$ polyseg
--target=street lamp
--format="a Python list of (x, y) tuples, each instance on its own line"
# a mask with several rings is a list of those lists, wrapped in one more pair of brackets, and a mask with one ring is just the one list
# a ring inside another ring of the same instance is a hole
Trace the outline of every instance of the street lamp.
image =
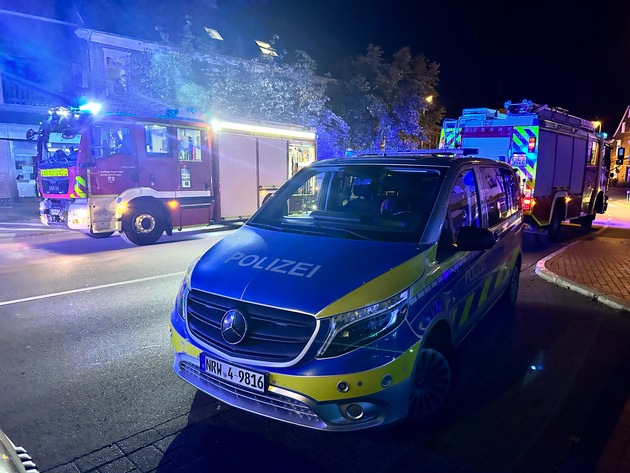
[(594, 121), (592, 123), (594, 127), (597, 132), (601, 132), (601, 130), (602, 122), (598, 120)]

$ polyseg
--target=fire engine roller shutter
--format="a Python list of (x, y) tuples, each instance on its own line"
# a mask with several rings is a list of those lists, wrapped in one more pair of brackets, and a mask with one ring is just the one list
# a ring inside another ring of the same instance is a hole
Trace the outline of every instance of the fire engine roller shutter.
[(570, 190), (572, 194), (580, 194), (583, 188), (585, 172), (585, 163), (587, 160), (587, 140), (582, 137), (575, 137), (573, 140), (573, 161), (570, 185)]
[(257, 137), (225, 133), (221, 133), (218, 137), (218, 148), (219, 174), (221, 209), (221, 218), (230, 219), (251, 216), (257, 208), (258, 195), (257, 180)]
[(259, 185), (265, 188), (278, 187), (284, 183), (288, 178), (288, 145), (286, 140), (282, 139), (259, 138), (258, 146), (259, 154)]
[[(539, 137), (539, 147), (538, 158), (535, 167), (535, 192), (537, 197), (548, 197), (552, 195), (552, 187), (554, 180), (554, 165), (556, 153), (556, 134), (552, 132), (548, 131), (541, 127)], [(566, 173), (570, 168), (570, 163), (564, 163)]]

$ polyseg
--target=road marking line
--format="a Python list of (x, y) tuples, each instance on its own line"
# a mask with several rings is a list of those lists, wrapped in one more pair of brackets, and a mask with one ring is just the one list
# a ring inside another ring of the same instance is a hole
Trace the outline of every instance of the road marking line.
[(24, 302), (28, 302), (43, 299), (77, 293), (85, 292), (124, 285), (171, 277), (176, 276), (182, 276), (185, 272), (176, 272), (167, 274), (131, 280), (94, 286), (47, 294), (6, 301), (0, 301), (0, 306), (10, 305)]
[(63, 231), (67, 232), (70, 230), (58, 228), (45, 228), (47, 227), (39, 228), (31, 227), (27, 228), (17, 227), (9, 227), (5, 228), (0, 228), (0, 233), (21, 232), (63, 232)]
[(0, 226), (28, 226), (44, 228), (49, 228), (49, 226), (45, 225), (40, 222), (0, 222)]

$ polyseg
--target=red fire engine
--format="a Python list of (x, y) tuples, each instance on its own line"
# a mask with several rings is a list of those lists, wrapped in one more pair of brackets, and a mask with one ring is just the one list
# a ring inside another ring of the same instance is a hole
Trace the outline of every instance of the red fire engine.
[(93, 238), (104, 238), (119, 232), (124, 239), (140, 246), (154, 243), (165, 233), (172, 236), (172, 230), (199, 229), (245, 221), (259, 207), (266, 194), (272, 192), (304, 165), (315, 160), (316, 152), (315, 132), (311, 129), (285, 126), (229, 122), (214, 122), (210, 124), (200, 120), (171, 118), (141, 118), (125, 115), (95, 113), (87, 109), (70, 109), (59, 107), (51, 110), (37, 132), (30, 129), (27, 138), (38, 138), (38, 189), (43, 199), (40, 203), (40, 220), (47, 225), (62, 225), (80, 231)]

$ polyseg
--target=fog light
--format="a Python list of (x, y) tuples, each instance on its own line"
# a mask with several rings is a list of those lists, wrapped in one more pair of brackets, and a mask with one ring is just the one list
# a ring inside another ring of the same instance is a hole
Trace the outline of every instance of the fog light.
[(337, 387), (338, 391), (342, 393), (345, 393), (349, 391), (349, 387), (348, 383), (344, 381), (340, 381), (339, 383), (338, 381)]
[(346, 415), (350, 418), (356, 420), (357, 420), (363, 417), (364, 413), (362, 406), (358, 404), (351, 404), (347, 406), (346, 411)]
[(381, 386), (385, 388), (386, 387), (390, 386), (392, 383), (393, 379), (391, 375), (388, 374), (384, 376), (381, 381)]

